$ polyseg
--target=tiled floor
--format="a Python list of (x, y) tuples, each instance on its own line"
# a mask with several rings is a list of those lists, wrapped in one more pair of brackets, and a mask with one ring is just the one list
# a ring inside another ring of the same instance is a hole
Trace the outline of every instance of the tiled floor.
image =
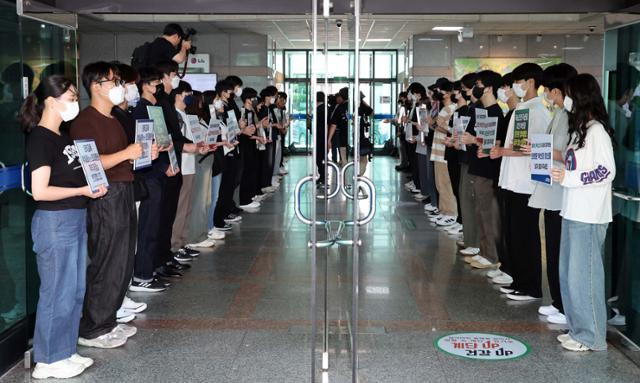
[[(380, 157), (375, 160), (369, 171), (378, 191), (377, 214), (374, 221), (361, 229), (360, 269), (361, 273), (360, 294), (359, 379), (361, 383), (386, 382), (459, 382), (472, 381), (539, 382), (640, 382), (640, 370), (612, 346), (604, 353), (575, 354), (563, 351), (555, 339), (560, 329), (549, 327), (536, 313), (538, 303), (509, 304), (480, 272), (471, 270), (456, 254), (455, 241), (429, 224), (420, 206), (403, 190), (404, 176), (393, 170), (393, 159)], [(307, 247), (308, 229), (295, 218), (293, 207), (293, 190), (296, 180), (307, 173), (309, 164), (302, 158), (294, 158), (287, 164), (292, 174), (286, 177), (280, 190), (266, 202), (259, 214), (244, 214), (244, 220), (222, 244), (198, 257), (191, 270), (166, 293), (154, 295), (132, 294), (132, 298), (148, 302), (150, 308), (134, 322), (140, 331), (125, 347), (114, 350), (79, 349), (81, 353), (94, 358), (97, 363), (73, 382), (305, 382), (310, 380), (310, 331), (311, 255)], [(328, 269), (329, 316), (331, 324), (329, 382), (350, 382), (350, 356), (346, 333), (351, 301), (351, 256), (345, 248), (318, 251), (318, 270)], [(451, 331), (474, 331), (497, 332), (522, 339), (531, 346), (531, 352), (519, 360), (496, 362), (465, 360), (439, 352), (434, 346), (434, 339)], [(340, 198), (329, 202), (328, 216), (335, 219), (349, 215), (351, 203)], [(31, 381), (28, 372), (16, 366), (0, 383)], [(327, 235), (318, 230), (319, 239)], [(363, 211), (367, 202), (360, 201)]]

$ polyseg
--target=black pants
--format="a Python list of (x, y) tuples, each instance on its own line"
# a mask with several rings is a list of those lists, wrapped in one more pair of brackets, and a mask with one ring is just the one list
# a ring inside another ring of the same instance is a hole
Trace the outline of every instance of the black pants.
[(267, 158), (267, 149), (263, 150), (258, 150), (256, 154), (257, 161), (256, 165), (256, 173), (255, 177), (256, 177), (255, 183), (256, 189), (255, 194), (260, 195), (264, 194), (261, 189), (265, 187), (263, 183), (264, 176), (263, 175), (267, 166), (263, 165), (268, 161)]
[(214, 212), (214, 227), (223, 227), (225, 224), (224, 219), (235, 210), (236, 206), (233, 200), (233, 196), (235, 188), (235, 180), (239, 165), (239, 159), (235, 156), (226, 155), (225, 159), (220, 188), (219, 191), (218, 198)]
[(416, 143), (407, 143), (409, 163), (413, 181), (417, 189), (421, 189), (420, 181), (417, 155), (415, 151), (416, 149)]
[(447, 159), (448, 172), (453, 192), (455, 196), (457, 203), (458, 209), (458, 213), (457, 222), (461, 224), (462, 222), (462, 210), (460, 207), (460, 200), (459, 187), (461, 170), (460, 163), (456, 157), (452, 159)]
[(252, 203), (252, 198), (256, 195), (258, 171), (258, 167), (260, 164), (258, 161), (258, 151), (256, 147), (256, 141), (246, 138), (241, 138), (240, 143), (240, 149), (242, 157), (241, 162), (242, 168), (239, 195), (239, 199), (240, 205), (246, 205)]
[(507, 242), (512, 264), (512, 276), (514, 281), (511, 287), (516, 290), (533, 297), (542, 297), (541, 278), (541, 248), (539, 228), (539, 216), (540, 210), (529, 207), (528, 202), (530, 195), (507, 191), (507, 212), (510, 216), (509, 228), (507, 234)]
[(182, 188), (182, 174), (180, 173), (173, 177), (166, 177), (164, 191), (163, 205), (161, 211), (159, 245), (154, 264), (156, 268), (164, 265), (172, 260), (173, 256), (171, 249), (171, 242), (173, 223), (175, 221), (181, 186)]
[(116, 313), (122, 303), (133, 272), (134, 256), (137, 232), (136, 227), (136, 215), (133, 184), (129, 182), (112, 182), (108, 193), (103, 197), (89, 202), (87, 213), (88, 249), (89, 262), (86, 273), (86, 290), (79, 333), (82, 338), (93, 339), (110, 332), (116, 325)]
[(153, 272), (155, 268), (155, 260), (158, 253), (160, 238), (161, 220), (162, 216), (165, 182), (167, 178), (163, 173), (153, 170), (146, 175), (145, 180), (148, 191), (148, 197), (140, 202), (139, 215), (137, 250), (135, 257), (134, 272), (134, 277), (139, 280), (148, 281), (153, 278)]
[(273, 168), (275, 153), (275, 143), (270, 143), (266, 145), (266, 149), (264, 152), (264, 160), (262, 163), (261, 168), (262, 172), (261, 177), (261, 188), (272, 186)]
[(500, 263), (500, 270), (507, 274), (512, 275), (512, 268), (511, 255), (508, 248), (506, 235), (509, 231), (509, 228), (512, 224), (510, 219), (511, 217), (507, 210), (508, 202), (508, 191), (499, 187), (497, 188), (497, 193), (496, 193), (499, 211), (500, 221), (500, 229), (502, 234), (498, 238), (497, 250)]
[(544, 210), (545, 234), (546, 255), (547, 263), (547, 275), (550, 292), (552, 300), (552, 305), (564, 314), (563, 308), (559, 282), (559, 264), (560, 246), (562, 219), (558, 211), (554, 211)]
[(322, 142), (316, 142), (317, 153), (316, 156), (316, 164), (318, 171), (319, 177), (318, 181), (324, 183), (326, 182), (326, 178), (324, 162), (326, 153), (326, 150)]

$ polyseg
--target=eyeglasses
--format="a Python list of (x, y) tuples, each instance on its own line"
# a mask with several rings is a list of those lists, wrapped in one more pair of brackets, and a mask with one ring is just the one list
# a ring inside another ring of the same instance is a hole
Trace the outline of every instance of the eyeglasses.
[(114, 86), (123, 85), (124, 85), (124, 81), (122, 79), (116, 78), (112, 78), (114, 79), (107, 79), (98, 81), (95, 83), (102, 85), (100, 84), (106, 83), (113, 82)]

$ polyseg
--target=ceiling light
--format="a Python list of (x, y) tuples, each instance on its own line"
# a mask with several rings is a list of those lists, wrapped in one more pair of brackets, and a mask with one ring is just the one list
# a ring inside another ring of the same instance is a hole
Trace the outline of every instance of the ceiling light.
[(441, 31), (458, 32), (463, 30), (463, 27), (459, 26), (437, 26), (432, 28), (433, 31)]
[(311, 40), (307, 38), (308, 39), (289, 39), (289, 41), (294, 42), (310, 42)]
[(441, 38), (432, 38), (428, 37), (426, 38), (419, 38), (418, 41), (443, 41), (443, 39)]
[(368, 42), (389, 42), (393, 40), (389, 38), (388, 38), (369, 38), (365, 40)]
[(561, 49), (566, 50), (581, 50), (585, 48), (581, 46), (567, 46), (569, 47), (564, 47)]

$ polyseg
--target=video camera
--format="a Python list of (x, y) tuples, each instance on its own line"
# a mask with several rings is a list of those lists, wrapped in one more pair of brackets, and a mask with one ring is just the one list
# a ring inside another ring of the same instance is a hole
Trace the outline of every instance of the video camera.
[[(194, 36), (198, 33), (197, 32), (194, 28), (187, 28), (184, 37), (183, 35), (183, 40), (187, 41), (191, 41), (192, 36)], [(189, 54), (195, 54), (197, 51), (197, 47), (193, 45), (192, 45), (190, 49), (189, 50)]]

